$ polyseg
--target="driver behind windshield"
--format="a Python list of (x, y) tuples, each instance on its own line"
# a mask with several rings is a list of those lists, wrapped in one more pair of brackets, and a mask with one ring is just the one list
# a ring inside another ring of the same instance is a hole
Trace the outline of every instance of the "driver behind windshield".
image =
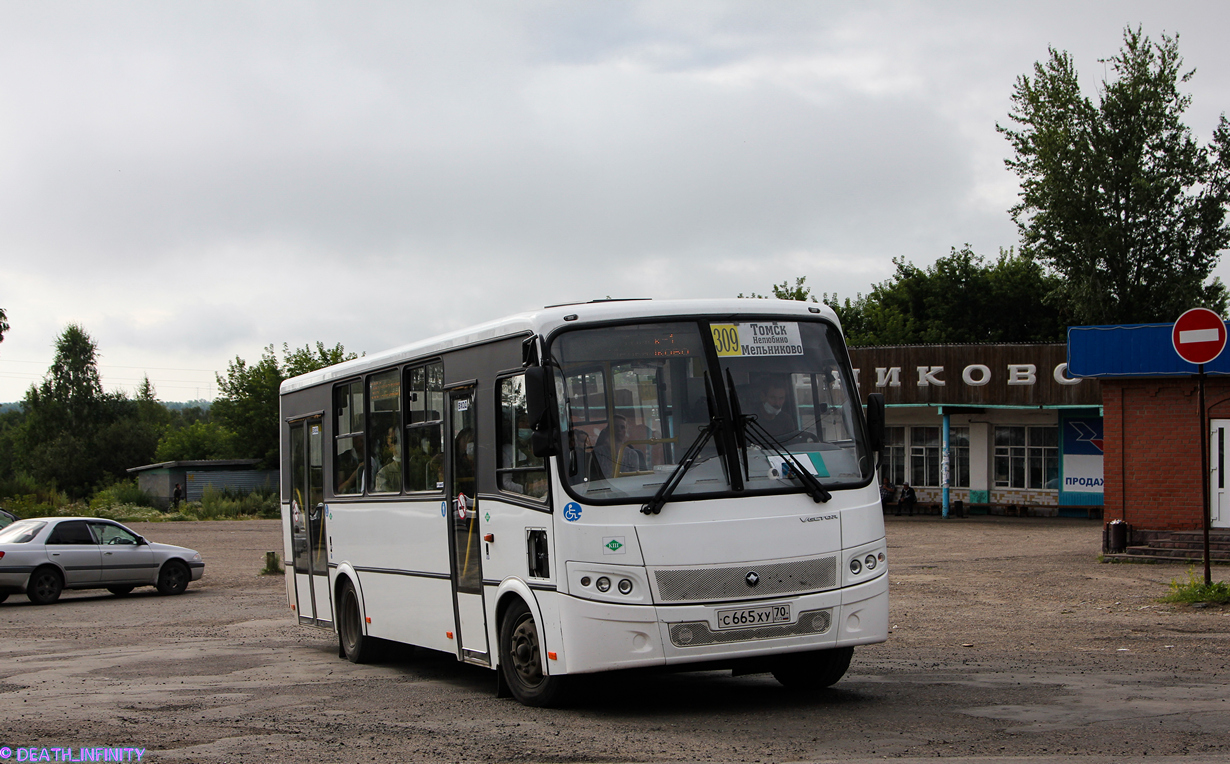
[(628, 431), (627, 419), (617, 413), (609, 426), (598, 435), (593, 451), (593, 455), (598, 468), (606, 479), (617, 476), (617, 467), (619, 475), (641, 471), (647, 468), (647, 460), (643, 453), (631, 445), (626, 443)]
[(780, 438), (786, 435), (796, 432), (798, 428), (787, 408), (787, 385), (779, 379), (770, 379), (761, 384), (760, 397), (761, 405), (756, 411), (757, 421), (763, 428), (776, 438)]

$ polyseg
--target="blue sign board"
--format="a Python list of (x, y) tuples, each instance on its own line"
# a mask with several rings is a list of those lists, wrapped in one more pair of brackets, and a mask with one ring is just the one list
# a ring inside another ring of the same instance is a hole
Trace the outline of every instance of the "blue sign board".
[[(1068, 331), (1068, 359), (1067, 374), (1072, 377), (1139, 377), (1192, 376), (1198, 373), (1198, 367), (1181, 359), (1175, 350), (1172, 341), (1172, 323), (1127, 325), (1070, 327)], [(1205, 366), (1205, 373), (1211, 375), (1230, 375), (1230, 352), (1223, 354)]]

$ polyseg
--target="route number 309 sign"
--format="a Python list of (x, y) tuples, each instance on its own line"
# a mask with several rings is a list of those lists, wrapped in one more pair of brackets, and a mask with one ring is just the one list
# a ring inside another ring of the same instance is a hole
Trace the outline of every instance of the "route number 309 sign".
[(738, 356), (750, 357), (803, 355), (804, 351), (798, 324), (794, 322), (749, 322), (733, 324), (711, 324), (711, 329), (718, 355), (723, 357)]

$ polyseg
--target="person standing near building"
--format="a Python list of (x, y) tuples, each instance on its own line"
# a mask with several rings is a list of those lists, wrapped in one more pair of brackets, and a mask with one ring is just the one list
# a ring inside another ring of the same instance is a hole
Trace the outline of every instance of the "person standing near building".
[(177, 482), (174, 488), (173, 495), (172, 508), (177, 508), (183, 496), (181, 485)]

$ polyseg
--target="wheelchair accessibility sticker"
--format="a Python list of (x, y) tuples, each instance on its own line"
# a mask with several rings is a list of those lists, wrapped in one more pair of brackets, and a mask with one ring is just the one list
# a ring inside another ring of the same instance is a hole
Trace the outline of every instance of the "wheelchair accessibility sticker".
[(582, 509), (578, 503), (574, 502), (570, 502), (565, 507), (563, 511), (563, 515), (566, 520), (570, 522), (575, 522), (581, 517)]

